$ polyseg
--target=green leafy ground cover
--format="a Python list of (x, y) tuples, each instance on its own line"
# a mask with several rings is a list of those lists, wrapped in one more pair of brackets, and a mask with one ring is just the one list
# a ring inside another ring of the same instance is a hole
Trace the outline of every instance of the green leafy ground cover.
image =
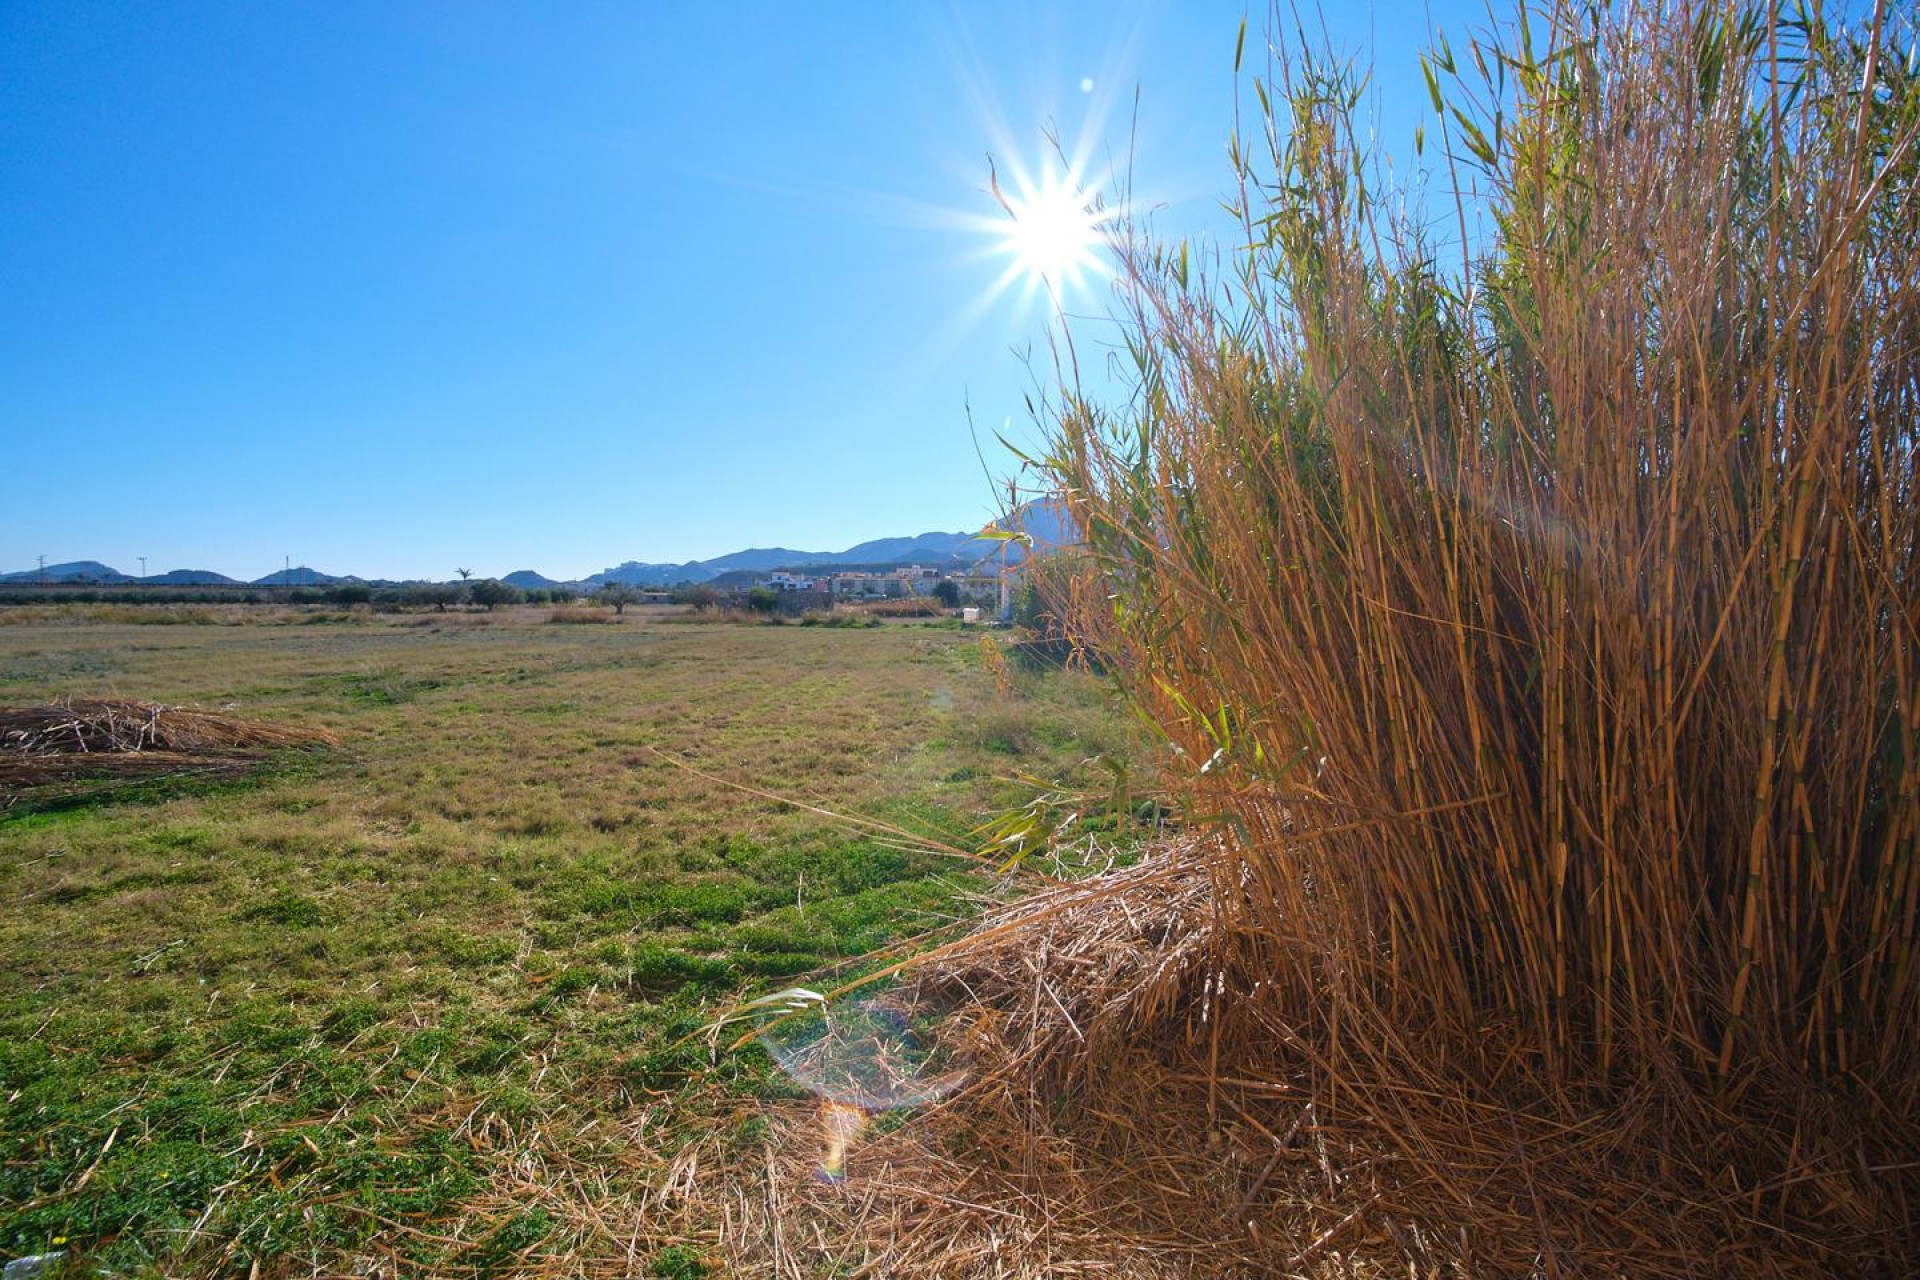
[[(698, 1265), (699, 1249), (644, 1221), (609, 1222), (556, 1205), (603, 1203), (657, 1182), (683, 1136), (721, 1124), (756, 1142), (753, 1102), (795, 1092), (756, 1052), (713, 1058), (693, 1032), (728, 1004), (954, 917), (981, 886), (948, 859), (860, 836), (801, 809), (737, 791), (666, 763), (664, 751), (712, 775), (952, 839), (1029, 792), (1011, 773), (1061, 778), (1126, 742), (1101, 686), (1071, 672), (1008, 671), (967, 632), (908, 624), (861, 630), (687, 624), (640, 617), (609, 627), (552, 627), (535, 613), (487, 620), (342, 618), (313, 625), (182, 625), (163, 629), (57, 613), (0, 629), (0, 705), (73, 693), (141, 697), (339, 732), (344, 750), (286, 757), (239, 783), (154, 785), (0, 812), (0, 1261), (57, 1248), (114, 1272), (506, 1274), (619, 1251), (675, 1274)], [(565, 1178), (594, 1193), (554, 1197)]]

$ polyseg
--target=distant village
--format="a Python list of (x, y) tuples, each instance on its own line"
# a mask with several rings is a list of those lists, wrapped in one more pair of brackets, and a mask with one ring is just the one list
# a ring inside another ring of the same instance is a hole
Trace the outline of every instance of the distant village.
[(797, 592), (828, 596), (837, 601), (893, 599), (939, 594), (939, 583), (952, 582), (962, 597), (990, 597), (998, 594), (1000, 579), (999, 571), (983, 572), (980, 566), (958, 569), (907, 564), (870, 570), (841, 569), (819, 572), (776, 570), (765, 574), (737, 573), (723, 575), (709, 584), (721, 588), (749, 589), (760, 586), (781, 593)]
[(830, 609), (837, 605), (923, 599), (932, 604), (990, 615), (1003, 614), (1010, 606), (1010, 586), (1018, 574), (1018, 565), (983, 562), (967, 566), (930, 566), (918, 564), (729, 571), (703, 583), (669, 589), (636, 589), (638, 603), (666, 603), (685, 600), (689, 591), (714, 594), (725, 605), (770, 608), (789, 614)]

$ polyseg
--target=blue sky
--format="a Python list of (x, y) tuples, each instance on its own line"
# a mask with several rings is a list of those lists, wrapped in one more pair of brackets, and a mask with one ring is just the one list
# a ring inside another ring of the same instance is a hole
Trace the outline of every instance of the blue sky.
[[(1031, 371), (1016, 352), (1043, 343), (1048, 304), (1023, 286), (990, 294), (1005, 270), (986, 165), (1037, 167), (1049, 132), (1092, 153), (1096, 174), (1124, 165), (1139, 92), (1131, 178), (1167, 230), (1226, 235), (1216, 204), (1227, 189), (1239, 4), (436, 3), (116, 4), (13, 0), (0, 5), (0, 411), (7, 477), (0, 513), (0, 570), (91, 557), (130, 571), (199, 566), (251, 578), (293, 562), (369, 576), (447, 578), (456, 566), (577, 577), (627, 559), (679, 561), (761, 544), (832, 550), (871, 537), (980, 526), (994, 507), (966, 422), (969, 404), (994, 471), (1010, 467), (991, 435), (1006, 424), (1025, 438)], [(1334, 43), (1376, 63), (1384, 144), (1405, 152), (1424, 97), (1415, 60), (1432, 22), (1427, 6), (1378, 4), (1328, 13)], [(1068, 297), (1070, 310), (1098, 312), (1099, 288)]]

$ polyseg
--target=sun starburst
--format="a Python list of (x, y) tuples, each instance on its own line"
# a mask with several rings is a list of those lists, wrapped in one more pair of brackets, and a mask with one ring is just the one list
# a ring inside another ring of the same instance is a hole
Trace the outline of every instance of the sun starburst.
[(1058, 168), (1047, 168), (1034, 179), (1016, 171), (1008, 190), (995, 178), (993, 191), (1008, 216), (1000, 232), (1001, 253), (1011, 259), (1011, 270), (1032, 284), (1046, 288), (1056, 296), (1108, 272), (1103, 252), (1110, 214), (1077, 174)]

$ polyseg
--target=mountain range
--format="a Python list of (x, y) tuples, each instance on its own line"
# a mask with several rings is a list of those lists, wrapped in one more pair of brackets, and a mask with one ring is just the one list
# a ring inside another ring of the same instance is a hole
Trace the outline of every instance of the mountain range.
[(965, 568), (997, 550), (1000, 541), (964, 533), (927, 532), (911, 537), (892, 537), (866, 541), (839, 552), (808, 551), (782, 547), (746, 549), (707, 560), (676, 564), (630, 561), (607, 569), (585, 580), (589, 587), (617, 581), (634, 585), (662, 585), (704, 582), (733, 571), (765, 572), (777, 569), (862, 565), (913, 564)]
[(248, 583), (214, 571), (202, 569), (177, 569), (146, 576), (130, 575), (98, 561), (83, 560), (0, 574), (0, 584), (44, 582), (71, 585), (154, 585), (183, 587), (212, 586), (225, 587), (330, 585), (364, 580), (359, 578), (328, 575), (304, 566), (279, 571)]
[[(810, 551), (780, 547), (747, 549), (701, 561), (670, 563), (627, 561), (575, 582), (554, 580), (528, 568), (503, 575), (501, 581), (524, 589), (562, 587), (590, 588), (615, 582), (649, 587), (706, 582), (729, 572), (831, 567), (910, 564), (963, 569), (1006, 550), (1016, 562), (1025, 553), (1022, 546), (997, 537), (934, 531), (912, 536), (873, 539), (838, 552)], [(199, 586), (323, 586), (380, 580), (326, 574), (305, 565), (277, 571), (247, 583), (210, 570), (178, 569), (142, 577), (126, 574), (100, 561), (83, 560), (0, 574), (0, 584), (45, 582), (67, 584)], [(1056, 502), (1035, 502), (1019, 507), (1002, 525), (1025, 533), (1038, 548), (1072, 543), (1071, 522)]]

